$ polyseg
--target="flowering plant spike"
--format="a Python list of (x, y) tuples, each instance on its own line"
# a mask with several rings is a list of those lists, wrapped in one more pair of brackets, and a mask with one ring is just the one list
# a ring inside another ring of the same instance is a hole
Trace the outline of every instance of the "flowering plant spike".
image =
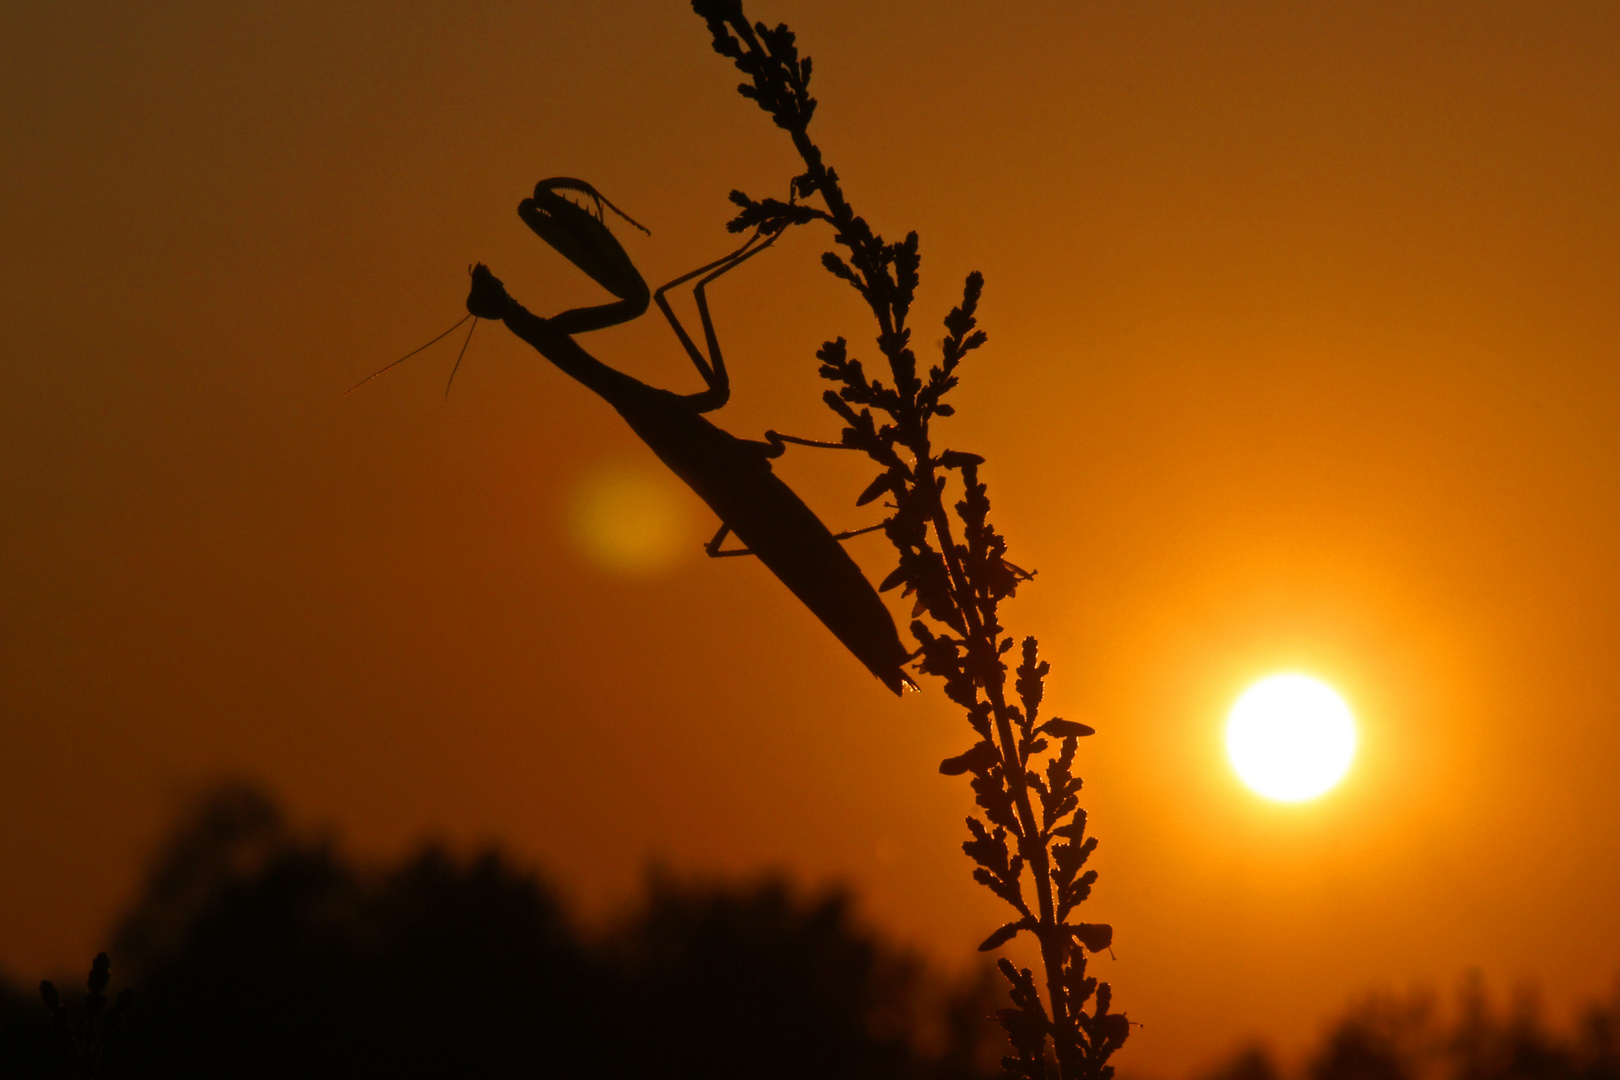
[(1010, 1077), (1109, 1080), (1115, 1071), (1108, 1061), (1130, 1032), (1125, 1014), (1113, 1012), (1110, 986), (1087, 973), (1087, 954), (1110, 948), (1112, 927), (1073, 919), (1097, 877), (1086, 865), (1096, 846), (1078, 802), (1081, 781), (1073, 769), (1079, 740), (1094, 731), (1082, 723), (1040, 716), (1048, 663), (1040, 659), (1035, 637), (1016, 640), (999, 621), (999, 604), (1034, 576), (1007, 560), (1007, 543), (990, 521), (990, 503), (979, 454), (935, 447), (930, 422), (954, 414), (946, 398), (958, 383), (963, 360), (987, 342), (975, 316), (984, 283), (977, 271), (968, 275), (961, 302), (946, 316), (939, 360), (921, 371), (907, 324), (921, 270), (918, 235), (889, 243), (853, 211), (837, 176), (807, 132), (817, 104), (808, 91), (812, 68), (787, 27), (748, 23), (739, 0), (693, 0), (693, 9), (706, 21), (715, 49), (743, 74), (740, 90), (789, 135), (805, 170), (791, 181), (788, 201), (731, 193), (739, 212), (729, 226), (735, 233), (819, 222), (831, 227), (836, 248), (821, 257), (824, 268), (858, 292), (877, 322), (876, 347), (887, 373), (871, 372), (842, 336), (818, 350), (821, 375), (832, 384), (823, 399), (843, 423), (840, 445), (865, 452), (881, 469), (857, 503), (886, 498), (893, 510), (883, 529), (898, 554), (896, 567), (879, 586), (915, 598), (910, 629), (918, 644), (919, 670), (942, 679), (945, 695), (964, 710), (976, 740), (967, 751), (940, 764), (943, 774), (968, 775), (980, 814), (968, 818), (964, 850), (975, 865), (973, 877), (1011, 907), (1012, 918), (985, 938), (980, 949), (992, 951), (1026, 932), (1039, 944), (1042, 977), (1003, 958), (997, 964), (1010, 983), (1011, 1006), (998, 1014), (1012, 1045), (1002, 1064)]

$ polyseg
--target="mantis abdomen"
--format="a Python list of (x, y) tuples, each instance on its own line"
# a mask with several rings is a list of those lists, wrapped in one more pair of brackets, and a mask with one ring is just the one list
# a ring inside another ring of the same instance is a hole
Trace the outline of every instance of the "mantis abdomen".
[(770, 469), (767, 444), (740, 439), (721, 429), (694, 410), (693, 398), (647, 385), (594, 359), (569, 337), (506, 296), (501, 316), (508, 328), (612, 405), (650, 449), (714, 511), (731, 532), (781, 580), (876, 677), (897, 694), (910, 682), (901, 667), (910, 656), (899, 639), (892, 616), (862, 571), (817, 515)]

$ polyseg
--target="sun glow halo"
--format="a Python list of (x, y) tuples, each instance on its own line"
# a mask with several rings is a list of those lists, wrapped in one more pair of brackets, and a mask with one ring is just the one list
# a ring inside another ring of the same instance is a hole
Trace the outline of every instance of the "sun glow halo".
[(1232, 707), (1226, 727), (1226, 747), (1232, 766), (1244, 783), (1261, 796), (1280, 802), (1299, 802), (1321, 795), (1336, 785), (1347, 772), (1356, 751), (1357, 734), (1350, 708), (1333, 689), (1316, 679), (1301, 674), (1281, 674), (1262, 679), (1246, 690)]

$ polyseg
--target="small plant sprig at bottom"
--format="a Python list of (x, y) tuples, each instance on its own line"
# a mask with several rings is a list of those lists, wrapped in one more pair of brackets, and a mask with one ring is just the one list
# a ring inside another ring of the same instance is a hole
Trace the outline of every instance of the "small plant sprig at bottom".
[[(872, 378), (841, 336), (817, 353), (822, 376), (838, 386), (823, 398), (844, 423), (841, 445), (866, 452), (883, 470), (857, 500), (859, 506), (888, 495), (895, 509), (883, 530), (898, 552), (898, 566), (880, 586), (917, 597), (911, 631), (921, 646), (921, 671), (943, 678), (946, 697), (964, 708), (977, 740), (967, 752), (940, 765), (946, 775), (968, 774), (982, 818), (969, 816), (965, 851), (976, 864), (973, 877), (1012, 907), (1017, 916), (990, 935), (979, 948), (992, 951), (1026, 931), (1039, 942), (1046, 995), (1044, 1004), (1033, 973), (1001, 958), (998, 965), (1011, 984), (1012, 1007), (999, 1013), (1013, 1049), (1002, 1065), (1014, 1077), (1109, 1080), (1114, 1071), (1108, 1061), (1130, 1032), (1125, 1014), (1112, 1012), (1111, 986), (1087, 974), (1086, 954), (1110, 947), (1112, 927), (1069, 920), (1090, 892), (1097, 872), (1083, 868), (1098, 842), (1087, 835), (1074, 763), (1078, 740), (1093, 729), (1061, 718), (1039, 719), (1048, 668), (1033, 636), (1023, 638), (1009, 701), (1007, 656), (1017, 645), (998, 619), (998, 605), (1032, 576), (1006, 560), (1006, 542), (989, 521), (990, 504), (978, 454), (934, 448), (929, 422), (954, 413), (943, 398), (956, 386), (962, 360), (987, 341), (974, 315), (984, 282), (977, 272), (968, 275), (961, 304), (947, 315), (941, 360), (921, 377), (906, 323), (919, 281), (918, 237), (914, 231), (899, 243), (888, 243), (851, 209), (836, 175), (806, 131), (817, 104), (808, 91), (812, 66), (785, 25), (748, 24), (739, 0), (693, 0), (693, 8), (707, 23), (716, 50), (746, 76), (739, 88), (789, 134), (806, 170), (792, 181), (790, 202), (731, 194), (740, 211), (729, 228), (775, 230), (816, 221), (830, 226), (843, 253), (824, 253), (823, 267), (859, 292), (878, 324), (877, 343), (893, 382)], [(954, 473), (960, 493), (953, 520), (945, 507)]]
[(52, 1024), (59, 1038), (60, 1064), (65, 1074), (74, 1077), (94, 1077), (100, 1075), (100, 1065), (110, 1035), (116, 1029), (131, 1005), (134, 992), (129, 988), (123, 989), (109, 1007), (105, 993), (110, 980), (110, 962), (107, 952), (96, 955), (88, 976), (86, 995), (76, 1004), (64, 1003), (51, 980), (42, 980), (39, 988), (42, 1000), (50, 1012)]

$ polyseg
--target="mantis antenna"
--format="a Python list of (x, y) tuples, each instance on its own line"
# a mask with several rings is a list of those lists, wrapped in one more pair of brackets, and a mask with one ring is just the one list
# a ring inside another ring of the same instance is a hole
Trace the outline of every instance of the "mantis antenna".
[(470, 339), (478, 324), (478, 320), (475, 316), (466, 338), (454, 364), (445, 391), (444, 397), (447, 401), (450, 389), (461, 362), (470, 343)]
[[(457, 329), (470, 318), (474, 320), (474, 329), (476, 325), (476, 317), (469, 313), (452, 326), (423, 345), (369, 375), (345, 392), (345, 396), (361, 386), (441, 340)], [(462, 355), (466, 349), (466, 343), (463, 344)], [(457, 367), (461, 358), (458, 353)], [(470, 341), (471, 330), (469, 330), (468, 341)], [(445, 394), (448, 395), (448, 386)]]

